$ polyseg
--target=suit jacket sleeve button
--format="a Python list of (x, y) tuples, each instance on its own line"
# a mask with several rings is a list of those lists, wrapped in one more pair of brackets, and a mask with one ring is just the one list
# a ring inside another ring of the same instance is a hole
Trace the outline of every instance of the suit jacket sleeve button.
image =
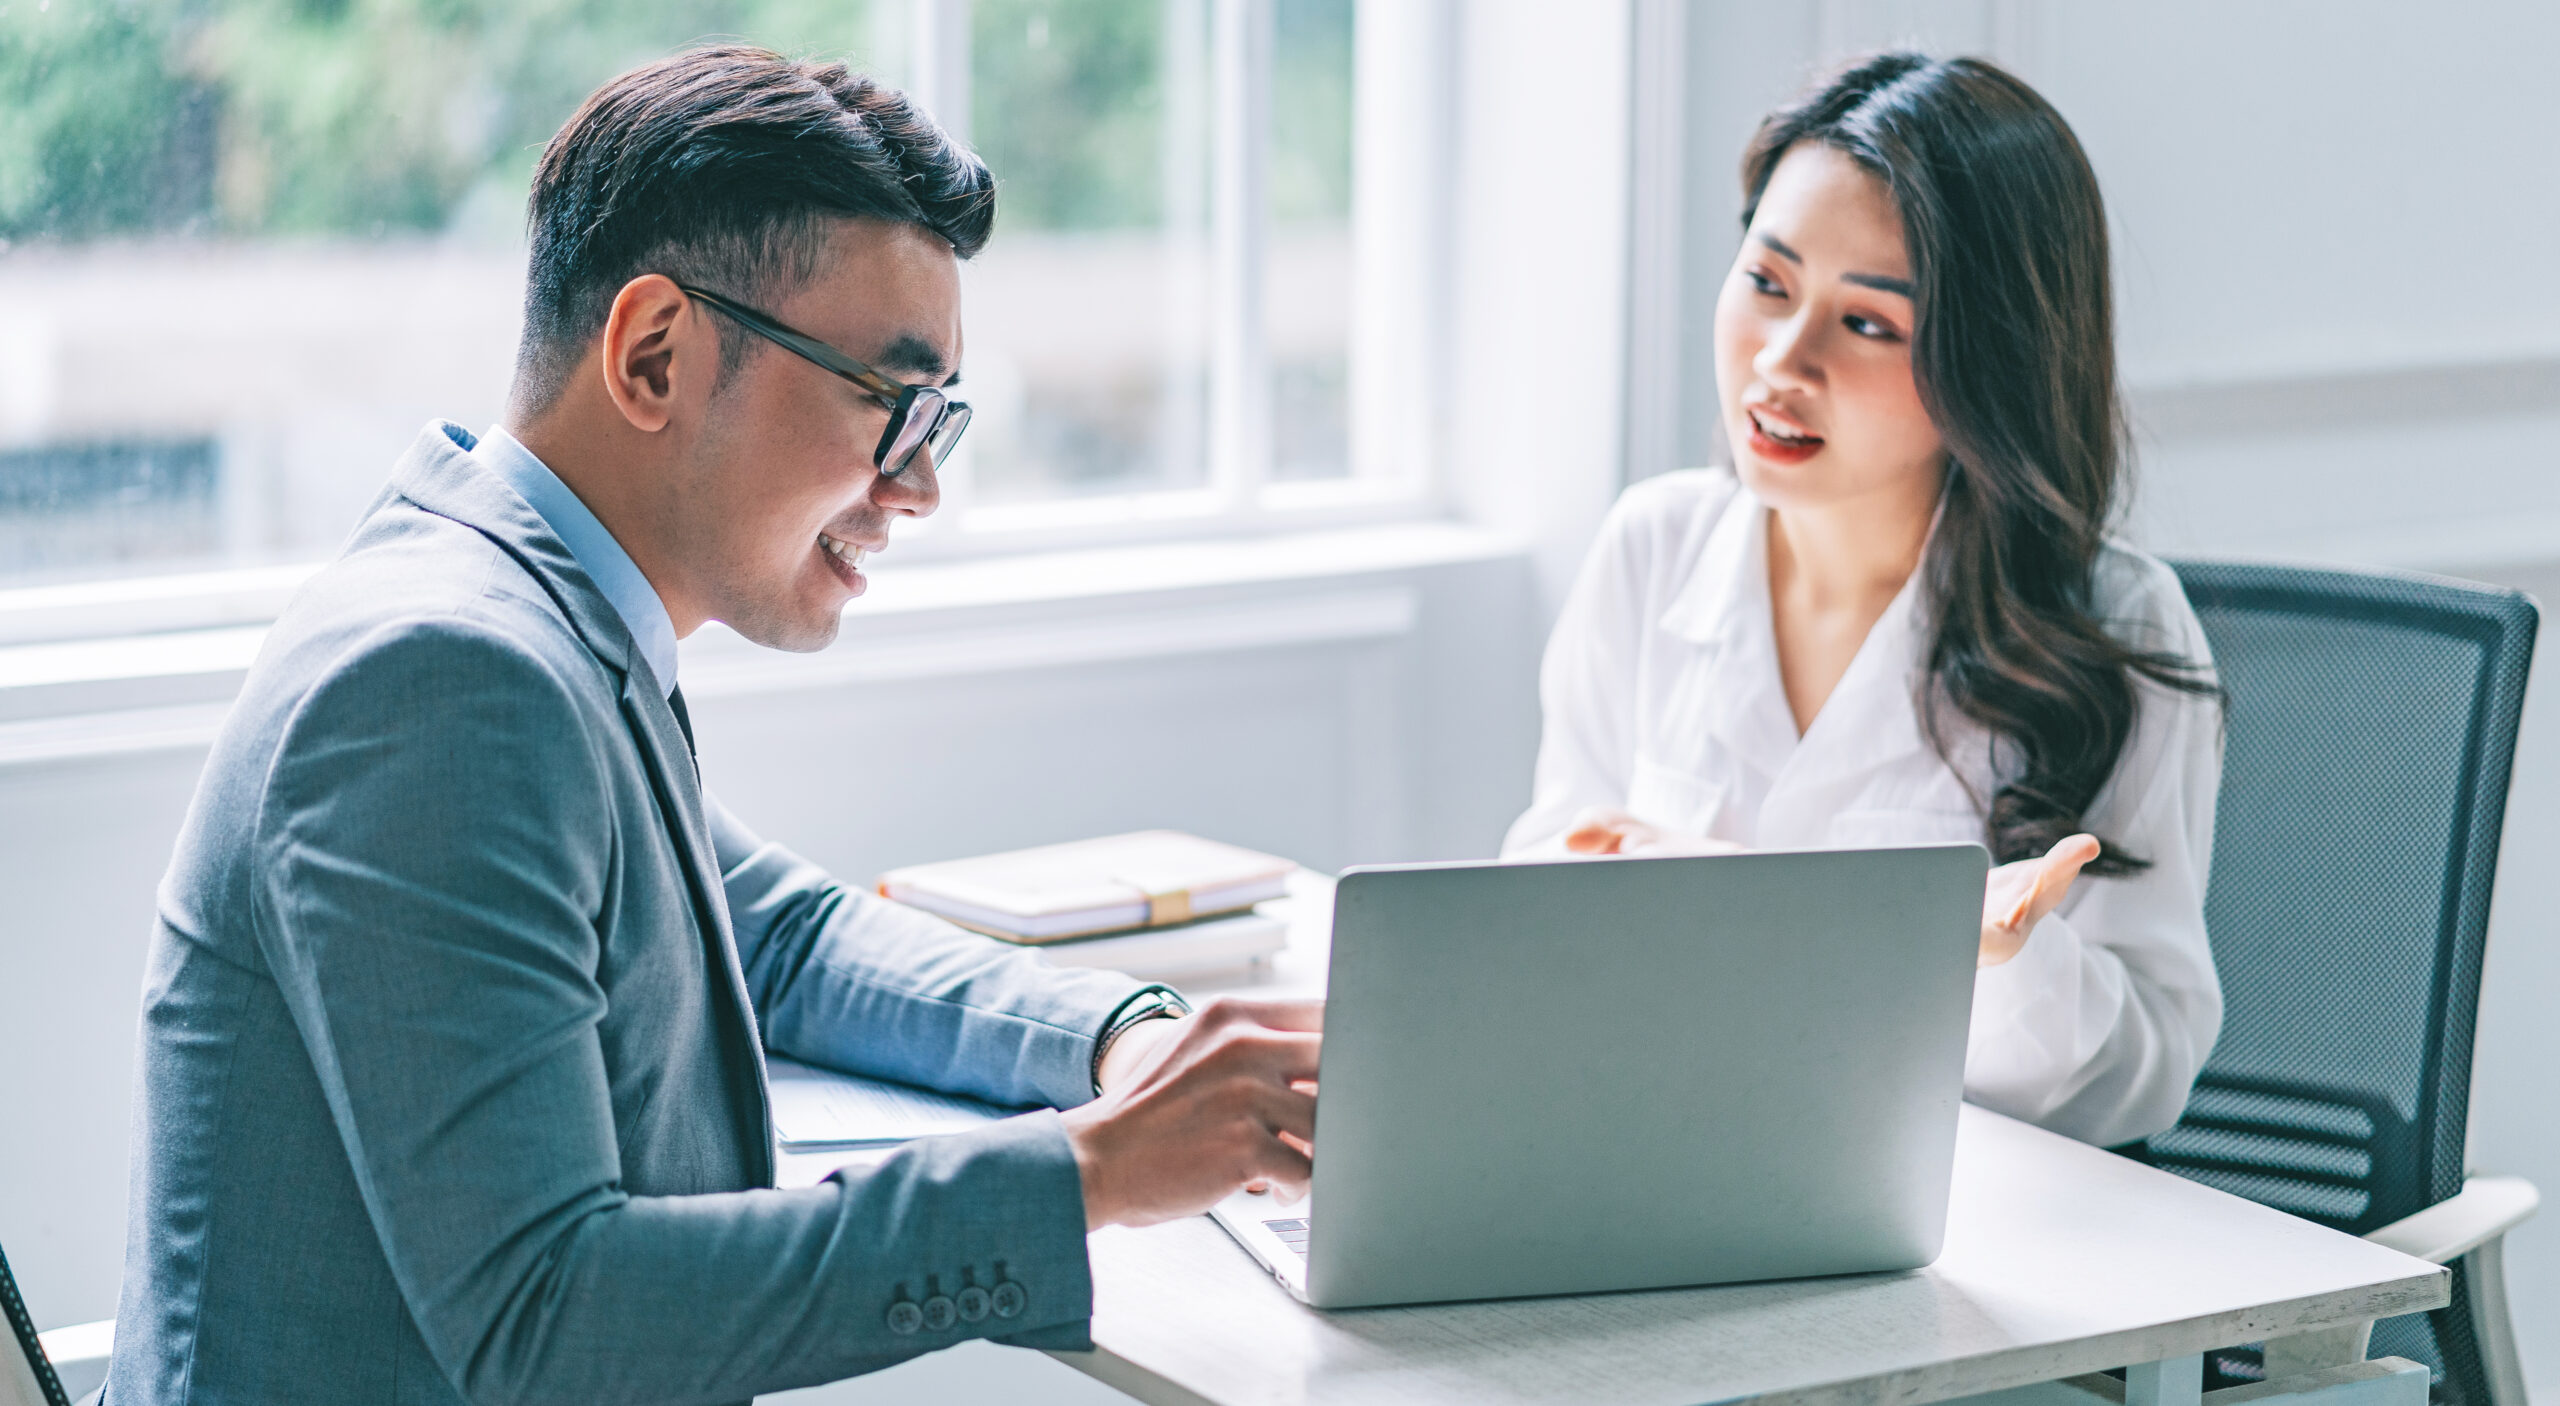
[(953, 1300), (943, 1292), (938, 1275), (931, 1275), (927, 1283), (928, 1296), (921, 1303), (924, 1325), (928, 1330), (938, 1333), (948, 1330), (957, 1320), (957, 1310)]
[(1027, 1302), (1027, 1294), (1020, 1284), (1009, 1279), (996, 1285), (990, 1295), (990, 1304), (993, 1311), (1000, 1318), (1010, 1319), (1019, 1316), (1025, 1309)]
[(901, 1335), (913, 1335), (925, 1324), (925, 1313), (916, 1303), (903, 1299), (889, 1307), (885, 1317), (886, 1324), (892, 1332)]
[(973, 1283), (966, 1284), (953, 1298), (958, 1315), (963, 1322), (979, 1323), (989, 1315), (991, 1308), (991, 1296), (988, 1290)]

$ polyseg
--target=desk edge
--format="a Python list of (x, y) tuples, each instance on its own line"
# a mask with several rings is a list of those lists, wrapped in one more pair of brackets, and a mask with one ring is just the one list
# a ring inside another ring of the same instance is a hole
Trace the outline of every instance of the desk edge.
[(1722, 1406), (1748, 1401), (1759, 1406), (1914, 1406), (2005, 1390), (2281, 1336), (2443, 1308), (2450, 1305), (2450, 1271), (2430, 1266), (2426, 1272), (2353, 1290), (2364, 1299), (2345, 1311), (2312, 1312), (2308, 1306), (2340, 1298), (2338, 1294), (2313, 1295), (2059, 1344), (2021, 1347), (1733, 1399)]
[(1043, 1349), (1049, 1357), (1149, 1406), (1222, 1406), (1217, 1400), (1198, 1393), (1168, 1377), (1158, 1374), (1100, 1345), (1090, 1351)]
[[(1916, 1406), (2061, 1379), (2147, 1361), (2336, 1326), (2446, 1307), (2451, 1302), (2449, 1270), (2426, 1265), (2423, 1272), (2353, 1290), (2311, 1295), (2056, 1344), (2030, 1345), (1825, 1381), (1721, 1401), (1718, 1406)], [(1150, 1406), (1225, 1406), (1221, 1400), (1098, 1343), (1092, 1352), (1050, 1351), (1049, 1356)], [(1258, 1398), (1252, 1393), (1225, 1401)]]

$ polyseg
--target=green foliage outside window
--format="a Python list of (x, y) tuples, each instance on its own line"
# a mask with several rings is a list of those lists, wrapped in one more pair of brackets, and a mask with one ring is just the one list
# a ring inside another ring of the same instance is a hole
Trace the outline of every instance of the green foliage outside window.
[(75, 239), (156, 233), (359, 234), (443, 231), (477, 196), (512, 220), (542, 144), (592, 88), (615, 73), (704, 39), (741, 38), (789, 53), (868, 56), (872, 37), (864, 0), (7, 0), (0, 4), (0, 237)]
[(135, 6), (65, 3), (40, 7), (39, 0), (11, 0), (0, 12), (0, 234), (16, 237), (45, 232), (74, 238), (184, 224), (198, 217), (210, 197), (203, 162), (172, 137), (185, 113), (206, 107), (208, 95), (177, 59), (161, 16)]
[[(1161, 223), (1165, 212), (1164, 172), (1168, 42), (1179, 42), (1174, 7), (1184, 0), (975, 0), (971, 17), (971, 135), (981, 155), (999, 176), (1001, 221), (1006, 227), (1081, 230), (1144, 227)], [(1204, 65), (1206, 53), (1194, 53), (1190, 62)]]
[[(0, 238), (75, 240), (160, 233), (334, 235), (445, 231), (459, 221), (510, 231), (541, 145), (593, 87), (615, 73), (704, 39), (742, 39), (786, 52), (879, 61), (870, 0), (0, 0)], [(1012, 228), (1087, 230), (1157, 226), (1166, 218), (1168, 151), (1196, 151), (1206, 132), (1167, 130), (1169, 87), (1192, 83), (1205, 121), (1207, 0), (976, 0), (972, 13), (972, 137), (1004, 182), (1005, 223)], [(1341, 218), (1348, 210), (1352, 0), (1276, 0), (1272, 209), (1281, 220)]]
[(1274, 0), (1272, 153), (1270, 199), (1273, 218), (1282, 223), (1348, 219), (1351, 208), (1353, 43), (1353, 0)]
[[(975, 0), (972, 11), (972, 137), (1002, 182), (1004, 221), (1008, 227), (1071, 230), (1147, 228), (1160, 225), (1173, 213), (1166, 206), (1187, 178), (1201, 200), (1205, 168), (1168, 172), (1168, 162), (1201, 157), (1208, 141), (1208, 0)], [(1274, 0), (1271, 208), (1280, 221), (1339, 220), (1349, 216), (1353, 0)], [(1195, 89), (1194, 110), (1180, 111), (1176, 91), (1188, 82)]]

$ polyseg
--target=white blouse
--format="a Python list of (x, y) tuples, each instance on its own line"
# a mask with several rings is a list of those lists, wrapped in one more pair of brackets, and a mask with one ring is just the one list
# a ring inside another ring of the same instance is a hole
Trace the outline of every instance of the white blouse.
[[(1799, 737), (1780, 682), (1768, 585), (1765, 508), (1725, 470), (1664, 474), (1630, 488), (1614, 507), (1564, 607), (1543, 663), (1544, 728), (1532, 804), (1508, 832), (1505, 856), (1561, 853), (1562, 835), (1586, 806), (1617, 806), (1658, 825), (1761, 850), (1984, 840), (1983, 799), (2005, 778), (1998, 749), (1980, 731), (1953, 734), (1953, 767), (1926, 740), (1916, 700), (1929, 638), (1916, 573), (1873, 628), (1811, 726)], [(2114, 772), (2086, 811), (2085, 826), (2151, 865), (2125, 878), (2082, 877), (2010, 962), (1978, 972), (1964, 1083), (1970, 1101), (2092, 1143), (2112, 1146), (2172, 1125), (2218, 1033), (2222, 1004), (2202, 916), (2221, 764), (2221, 720), (2214, 700), (2138, 680), (2136, 725)], [(2206, 638), (2173, 573), (2156, 558), (2110, 543), (2096, 567), (2096, 607), (2112, 632), (2130, 644), (2210, 665)]]

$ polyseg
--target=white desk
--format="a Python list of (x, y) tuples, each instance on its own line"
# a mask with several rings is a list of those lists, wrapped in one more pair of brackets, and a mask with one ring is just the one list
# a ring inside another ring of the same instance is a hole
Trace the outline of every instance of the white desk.
[(1797, 1403), (1917, 1403), (1964, 1396), (2442, 1306), (2450, 1294), (2445, 1270), (1992, 1114), (1967, 1107), (1959, 1139), (1947, 1250), (1922, 1272), (1571, 1298), (1321, 1312), (1300, 1306), (1206, 1219), (1093, 1237), (1096, 1353), (1053, 1355), (1155, 1406), (1225, 1403), (1701, 1403), (1756, 1399)]

